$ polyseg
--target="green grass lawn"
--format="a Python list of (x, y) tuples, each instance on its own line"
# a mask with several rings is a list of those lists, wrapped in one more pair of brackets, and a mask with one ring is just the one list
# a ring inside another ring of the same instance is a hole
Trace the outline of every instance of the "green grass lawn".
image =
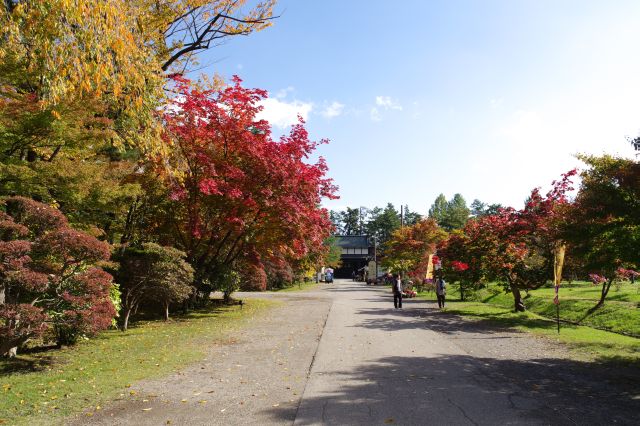
[[(561, 320), (636, 337), (640, 336), (640, 299), (636, 293), (638, 284), (625, 283), (621, 285), (619, 289), (612, 287), (604, 305), (594, 311), (591, 309), (598, 303), (600, 288), (585, 282), (575, 283), (571, 285), (562, 285), (560, 289), (560, 316)], [(529, 311), (550, 319), (556, 319), (556, 307), (553, 303), (554, 288), (545, 287), (533, 290), (524, 296), (524, 303)], [(487, 287), (476, 292), (470, 299), (495, 306), (509, 309), (513, 309), (513, 296), (509, 293), (505, 293), (499, 285), (492, 283)], [(448, 293), (448, 300), (454, 300), (459, 299), (459, 293), (454, 286), (450, 286)]]
[[(599, 301), (601, 286), (593, 286), (590, 282), (578, 281), (570, 283), (563, 283), (560, 288), (560, 297), (568, 299), (581, 299), (594, 301), (594, 303)], [(640, 303), (640, 280), (634, 284), (628, 283), (623, 283), (618, 287), (614, 284), (611, 288), (606, 299), (607, 301)], [(539, 297), (548, 297), (553, 298), (554, 292), (553, 287), (545, 287), (531, 291), (532, 294)]]
[(317, 283), (314, 281), (309, 281), (307, 282), (301, 282), (297, 283), (290, 287), (286, 287), (281, 289), (271, 290), (277, 292), (289, 292), (304, 291), (313, 290), (321, 287), (325, 283)]
[[(640, 337), (640, 296), (637, 292), (638, 284), (624, 283), (618, 287), (612, 286), (603, 306), (597, 309), (593, 310), (600, 297), (600, 286), (594, 286), (586, 282), (561, 286), (559, 291), (560, 303), (560, 318), (567, 321), (628, 335)], [(525, 301), (529, 310), (549, 318), (556, 318), (556, 306), (552, 303), (554, 288), (541, 288), (531, 291)]]
[[(558, 335), (555, 321), (556, 308), (553, 302), (553, 288), (543, 288), (531, 291), (524, 301), (528, 311), (523, 313), (513, 313), (513, 296), (500, 291), (496, 284), (490, 284), (488, 288), (477, 291), (473, 296), (473, 301), (459, 302), (459, 293), (454, 286), (450, 286), (447, 295), (447, 311), (511, 327), (549, 337), (568, 344), (577, 351), (577, 355), (589, 359), (607, 361), (613, 360), (627, 362), (640, 363), (640, 338), (619, 334), (624, 333), (640, 337), (640, 312), (636, 290), (638, 284), (624, 283), (617, 292), (613, 286), (604, 305), (593, 313), (589, 312), (595, 305), (599, 297), (599, 287), (595, 287), (588, 283), (583, 282), (560, 287), (560, 318), (567, 321), (579, 322), (580, 325), (561, 323), (561, 331)], [(435, 299), (433, 292), (420, 294), (420, 298)]]
[(120, 395), (131, 397), (129, 387), (135, 381), (147, 378), (162, 376), (203, 358), (211, 341), (233, 339), (233, 331), (248, 325), (267, 308), (277, 302), (251, 299), (246, 301), (242, 309), (238, 306), (230, 306), (194, 312), (167, 322), (159, 321), (137, 323), (125, 333), (113, 330), (73, 347), (30, 354), (22, 354), (13, 360), (0, 360), (0, 424), (53, 424), (62, 423), (64, 417), (87, 410), (88, 416), (106, 402)]

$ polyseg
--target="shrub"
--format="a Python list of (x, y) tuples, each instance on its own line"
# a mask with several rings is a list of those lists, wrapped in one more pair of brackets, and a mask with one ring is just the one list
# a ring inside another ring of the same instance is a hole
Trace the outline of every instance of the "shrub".
[(249, 264), (242, 268), (240, 272), (241, 281), (240, 284), (240, 289), (244, 291), (265, 291), (267, 287), (267, 275), (262, 265)]
[(154, 303), (160, 305), (164, 312), (165, 320), (169, 319), (169, 308), (172, 303), (178, 303), (187, 299), (193, 292), (193, 268), (185, 261), (185, 253), (171, 247), (164, 247), (154, 243), (146, 243), (139, 247), (126, 247), (113, 257), (120, 263), (116, 276), (120, 286), (122, 305), (122, 329), (127, 330), (131, 313), (139, 307), (141, 303)]
[(98, 261), (109, 260), (109, 245), (87, 234), (70, 228), (64, 215), (54, 208), (24, 197), (11, 197), (2, 201), (0, 215), (0, 346), (0, 354), (14, 355), (17, 347), (51, 329), (54, 333), (58, 344), (72, 344), (82, 335), (92, 335), (108, 327), (116, 313), (110, 298), (113, 277), (95, 265)]
[(264, 262), (267, 281), (267, 289), (279, 289), (289, 287), (293, 285), (294, 278), (294, 274), (293, 270), (288, 262), (282, 259), (276, 259)]

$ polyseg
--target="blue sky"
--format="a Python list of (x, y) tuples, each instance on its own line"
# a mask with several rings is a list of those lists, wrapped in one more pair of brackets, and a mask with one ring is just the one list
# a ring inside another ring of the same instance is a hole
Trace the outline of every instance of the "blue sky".
[(209, 74), (214, 71), (224, 76), (239, 75), (248, 87), (267, 88), (272, 99), (265, 105), (265, 117), (270, 119), (278, 133), (300, 113), (306, 118), (312, 138), (332, 140), (318, 151), (328, 162), (330, 174), (340, 188), (340, 199), (324, 203), (330, 208), (408, 204), (412, 210), (425, 213), (440, 192), (449, 198), (459, 191), (469, 203), (475, 198), (519, 207), (534, 186), (546, 187), (560, 174), (581, 163), (572, 156), (577, 152), (634, 155), (624, 138), (640, 133), (640, 1), (523, 1), (473, 1), (281, 0), (275, 8), (280, 16), (271, 28), (247, 37), (233, 39), (209, 51), (200, 59)]

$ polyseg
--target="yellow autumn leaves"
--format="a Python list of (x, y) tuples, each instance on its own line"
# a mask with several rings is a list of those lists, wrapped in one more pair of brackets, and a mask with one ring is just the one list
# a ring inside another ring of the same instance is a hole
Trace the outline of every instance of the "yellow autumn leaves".
[(139, 146), (145, 151), (159, 150), (158, 125), (154, 116), (157, 109), (165, 100), (165, 68), (168, 73), (184, 70), (194, 58), (194, 52), (181, 53), (182, 46), (193, 41), (188, 35), (207, 27), (217, 15), (230, 16), (234, 19), (218, 19), (214, 29), (221, 36), (246, 33), (259, 30), (269, 25), (274, 0), (253, 5), (247, 12), (243, 11), (245, 0), (21, 0), (17, 2), (2, 2), (0, 6), (0, 98), (18, 96), (22, 94), (35, 94), (42, 107), (56, 110), (54, 116), (59, 119), (60, 105), (82, 102), (87, 99), (100, 102), (118, 121), (116, 138)]

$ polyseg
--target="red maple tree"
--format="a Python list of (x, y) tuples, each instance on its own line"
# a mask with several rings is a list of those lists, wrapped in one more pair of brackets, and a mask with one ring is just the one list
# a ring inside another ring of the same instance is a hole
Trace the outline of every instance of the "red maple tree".
[(561, 179), (552, 183), (552, 189), (545, 195), (541, 195), (539, 187), (533, 190), (523, 209), (503, 208), (493, 215), (482, 216), (468, 221), (460, 234), (452, 234), (447, 242), (442, 245), (438, 252), (445, 258), (445, 262), (455, 275), (461, 275), (461, 271), (453, 271), (453, 262), (463, 262), (469, 267), (463, 273), (473, 281), (485, 278), (494, 279), (503, 283), (506, 290), (513, 294), (515, 310), (520, 311), (525, 309), (520, 290), (533, 289), (542, 286), (553, 274), (553, 250), (560, 236), (560, 228), (568, 211), (565, 207), (569, 204), (568, 194), (572, 189), (572, 178), (576, 173), (576, 169), (563, 174)]
[(164, 176), (168, 187), (170, 202), (164, 228), (166, 239), (185, 251), (196, 272), (196, 282), (203, 291), (208, 291), (220, 277), (241, 263), (251, 263), (261, 268), (262, 260), (272, 258), (296, 260), (323, 249), (322, 243), (332, 230), (327, 210), (319, 207), (322, 197), (335, 198), (336, 186), (326, 177), (327, 167), (322, 156), (315, 162), (308, 161), (318, 145), (327, 141), (311, 141), (302, 119), (292, 127), (289, 133), (278, 140), (272, 139), (270, 123), (257, 117), (262, 108), (259, 102), (268, 96), (264, 90), (242, 88), (240, 78), (234, 77), (232, 85), (221, 91), (203, 90), (193, 87), (188, 80), (176, 78), (175, 89), (180, 94), (164, 112), (165, 131), (163, 140), (174, 147), (168, 157), (159, 158), (155, 169)]

